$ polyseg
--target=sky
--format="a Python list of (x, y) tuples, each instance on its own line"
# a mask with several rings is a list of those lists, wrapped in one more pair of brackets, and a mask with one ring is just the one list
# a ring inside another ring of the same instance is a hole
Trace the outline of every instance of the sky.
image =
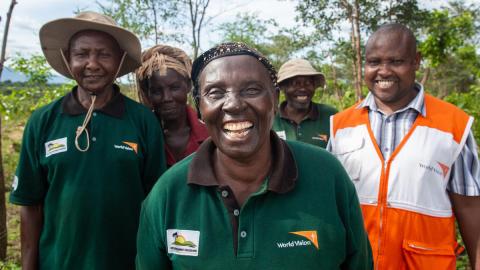
[[(9, 33), (7, 47), (7, 57), (20, 53), (26, 55), (34, 53), (41, 53), (41, 48), (39, 43), (38, 32), (42, 25), (47, 22), (55, 19), (74, 16), (74, 11), (79, 9), (84, 10), (99, 10), (95, 0), (17, 0), (18, 4), (14, 7)], [(282, 26), (293, 26), (295, 22), (294, 2), (286, 0), (282, 1), (274, 0), (257, 0), (253, 1), (241, 0), (228, 1), (222, 0), (212, 0), (207, 13), (212, 16), (217, 15), (205, 29), (202, 36), (203, 40), (201, 45), (204, 50), (217, 43), (219, 38), (213, 30), (219, 23), (232, 21), (238, 12), (253, 12), (265, 19), (269, 18), (273, 18)], [(0, 0), (0, 15), (3, 19), (0, 23), (0, 41), (3, 40), (3, 35), (7, 12), (10, 4), (10, 0)], [(104, 0), (100, 2), (109, 2)]]
[[(76, 10), (91, 10), (98, 11), (99, 8), (95, 0), (17, 0), (18, 4), (14, 7), (7, 45), (7, 59), (19, 54), (26, 56), (33, 54), (41, 54), (41, 50), (39, 42), (38, 33), (42, 25), (49, 21), (60, 18), (73, 17)], [(234, 21), (236, 14), (247, 12), (257, 14), (262, 20), (273, 19), (279, 24), (279, 27), (293, 27), (296, 25), (295, 18), (295, 6), (297, 1), (291, 0), (211, 0), (208, 8), (207, 15), (215, 17), (203, 29), (202, 33), (201, 52), (218, 43), (221, 39), (218, 32), (214, 30), (222, 23)], [(0, 23), (0, 43), (3, 39), (3, 35), (7, 13), (11, 0), (0, 0), (0, 15), (2, 19)], [(448, 0), (418, 0), (421, 7), (432, 8), (438, 8), (446, 3)], [(188, 53), (192, 51), (188, 44), (182, 44), (168, 43), (183, 49)], [(144, 49), (152, 45), (150, 40), (142, 43)], [(188, 35), (189, 28), (186, 25), (182, 31)], [(108, 4), (109, 0), (97, 0), (103, 4)], [(465, 0), (469, 2), (480, 1), (480, 0)], [(173, 29), (170, 31), (178, 31), (178, 29)]]

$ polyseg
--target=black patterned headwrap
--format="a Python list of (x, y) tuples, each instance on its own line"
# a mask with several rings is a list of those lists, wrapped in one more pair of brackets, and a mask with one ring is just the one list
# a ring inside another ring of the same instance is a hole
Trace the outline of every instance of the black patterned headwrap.
[(277, 73), (275, 69), (268, 59), (255, 49), (251, 48), (245, 44), (240, 42), (226, 42), (218, 45), (206, 51), (197, 58), (193, 63), (192, 68), (192, 72), (191, 76), (194, 86), (193, 92), (193, 96), (198, 113), (199, 111), (199, 101), (200, 97), (199, 80), (199, 76), (204, 68), (212, 61), (216, 59), (228, 56), (241, 55), (249, 55), (253, 57), (258, 60), (261, 64), (265, 66), (270, 75), (273, 84), (277, 92), (280, 90), (277, 81)]

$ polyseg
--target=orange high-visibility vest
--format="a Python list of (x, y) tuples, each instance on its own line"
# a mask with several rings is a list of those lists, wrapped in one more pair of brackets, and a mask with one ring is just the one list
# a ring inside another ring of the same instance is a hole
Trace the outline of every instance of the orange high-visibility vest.
[(331, 118), (331, 139), (332, 152), (342, 163), (355, 185), (361, 205), (366, 228), (372, 248), (376, 269), (455, 269), (456, 261), (454, 249), (456, 245), (454, 216), (446, 188), (450, 174), (450, 169), (460, 153), (464, 145), (473, 121), (471, 117), (453, 105), (426, 94), (425, 99), (426, 117), (419, 115), (410, 130), (397, 147), (388, 160), (384, 160), (370, 126), (367, 108), (359, 108), (355, 105)]

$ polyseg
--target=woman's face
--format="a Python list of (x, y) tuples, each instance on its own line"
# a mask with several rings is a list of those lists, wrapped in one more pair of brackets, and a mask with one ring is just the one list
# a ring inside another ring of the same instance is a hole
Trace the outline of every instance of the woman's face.
[(179, 74), (179, 73), (172, 69), (168, 68), (166, 74), (162, 75), (157, 71), (153, 73), (149, 80), (148, 98), (156, 113), (163, 121), (168, 121), (175, 120), (185, 113), (187, 99), (187, 95), (190, 90), (190, 85), (189, 80)]
[(212, 61), (204, 68), (199, 77), (200, 103), (200, 112), (214, 143), (222, 153), (233, 159), (239, 160), (253, 158), (265, 145), (269, 147), (270, 139), (269, 134), (273, 123), (275, 103), (274, 98), (274, 87), (267, 69), (254, 57), (246, 55), (221, 57)]

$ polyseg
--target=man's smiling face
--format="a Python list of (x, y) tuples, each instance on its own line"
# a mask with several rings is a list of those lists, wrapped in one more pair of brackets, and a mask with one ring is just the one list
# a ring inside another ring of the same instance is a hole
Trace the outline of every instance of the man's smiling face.
[(374, 34), (369, 40), (366, 47), (366, 58), (364, 71), (365, 83), (374, 96), (379, 107), (386, 106), (393, 109), (394, 111), (409, 103), (413, 92), (414, 94), (415, 73), (418, 69), (420, 64), (420, 55), (415, 52), (415, 48), (411, 41), (408, 40), (408, 36), (404, 33), (399, 31), (385, 31)]

